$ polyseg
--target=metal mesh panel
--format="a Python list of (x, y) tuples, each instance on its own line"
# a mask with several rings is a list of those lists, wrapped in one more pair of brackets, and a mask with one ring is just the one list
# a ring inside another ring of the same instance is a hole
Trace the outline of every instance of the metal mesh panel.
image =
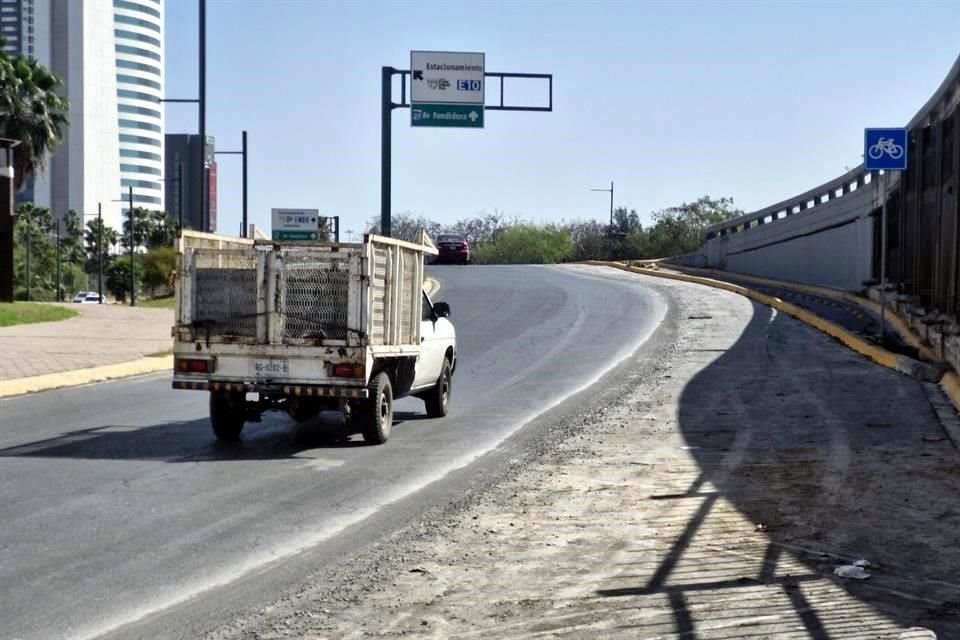
[(312, 248), (288, 247), (282, 250), (283, 259), (282, 286), (283, 296), (281, 309), (284, 339), (316, 339), (347, 340), (350, 274), (349, 265), (350, 252), (325, 251)]
[(195, 266), (193, 321), (215, 334), (248, 337), (256, 337), (257, 327), (257, 268), (256, 251), (252, 249), (238, 250), (207, 250), (199, 249), (194, 251)]

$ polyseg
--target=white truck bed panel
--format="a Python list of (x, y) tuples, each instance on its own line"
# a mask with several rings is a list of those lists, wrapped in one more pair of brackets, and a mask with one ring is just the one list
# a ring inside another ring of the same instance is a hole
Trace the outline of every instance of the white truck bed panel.
[(282, 360), (287, 373), (280, 377), (304, 383), (327, 384), (350, 384), (344, 379), (330, 377), (330, 363), (355, 362), (369, 370), (374, 357), (417, 356), (420, 352), (420, 325), (424, 254), (437, 254), (426, 234), (419, 245), (371, 235), (360, 244), (299, 244), (249, 240), (185, 231), (180, 241), (175, 338), (175, 355), (217, 357), (217, 370), (206, 379), (258, 380), (257, 363), (272, 359)]

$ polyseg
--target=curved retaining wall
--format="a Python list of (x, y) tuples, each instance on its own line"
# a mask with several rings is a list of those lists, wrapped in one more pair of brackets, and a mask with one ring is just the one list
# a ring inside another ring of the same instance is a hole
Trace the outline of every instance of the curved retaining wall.
[[(794, 197), (708, 228), (702, 251), (676, 258), (676, 262), (854, 291), (859, 291), (879, 273), (879, 211), (882, 205), (879, 177), (860, 166), (847, 173)], [(912, 260), (913, 273), (923, 274), (924, 246), (931, 242), (929, 235), (960, 231), (960, 213), (957, 209), (956, 187), (960, 184), (960, 56), (940, 86), (909, 123), (911, 165), (902, 182), (898, 173), (889, 176), (887, 187), (890, 245), (896, 245), (888, 262), (888, 270), (910, 293), (929, 297), (932, 304), (937, 297), (921, 276), (908, 277), (906, 261)], [(910, 234), (912, 217), (935, 215), (938, 221), (936, 229)], [(950, 298), (941, 300), (940, 309), (956, 305), (959, 278), (951, 276)], [(949, 268), (955, 273), (960, 267), (956, 255), (949, 260), (939, 254), (935, 259), (937, 269)], [(916, 211), (909, 210), (909, 188), (923, 184), (924, 193), (914, 198)], [(935, 144), (929, 140), (934, 130)], [(957, 241), (951, 247), (956, 254)]]

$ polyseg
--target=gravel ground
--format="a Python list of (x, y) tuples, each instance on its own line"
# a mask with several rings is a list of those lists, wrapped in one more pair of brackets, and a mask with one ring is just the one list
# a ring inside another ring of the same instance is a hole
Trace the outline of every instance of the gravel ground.
[[(441, 505), (420, 520), (334, 566), (317, 570), (306, 585), (263, 610), (242, 613), (233, 624), (207, 634), (208, 640), (431, 637), (438, 638), (695, 638), (699, 639), (824, 638), (960, 638), (960, 526), (958, 453), (946, 437), (930, 401), (942, 402), (937, 390), (864, 360), (811, 328), (734, 294), (680, 282), (654, 282), (672, 307), (667, 321), (624, 374), (604, 388), (583, 411), (531, 437), (525, 454), (454, 504)], [(838, 578), (833, 571), (860, 558), (869, 561), (866, 580)], [(636, 278), (633, 274), (603, 270), (611, 277)]]

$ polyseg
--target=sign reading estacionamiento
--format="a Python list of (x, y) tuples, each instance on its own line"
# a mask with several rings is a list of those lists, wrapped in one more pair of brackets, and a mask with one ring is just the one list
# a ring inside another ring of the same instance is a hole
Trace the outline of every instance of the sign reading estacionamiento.
[(483, 128), (483, 121), (485, 57), (483, 53), (411, 51), (411, 78), (410, 82), (411, 126)]

